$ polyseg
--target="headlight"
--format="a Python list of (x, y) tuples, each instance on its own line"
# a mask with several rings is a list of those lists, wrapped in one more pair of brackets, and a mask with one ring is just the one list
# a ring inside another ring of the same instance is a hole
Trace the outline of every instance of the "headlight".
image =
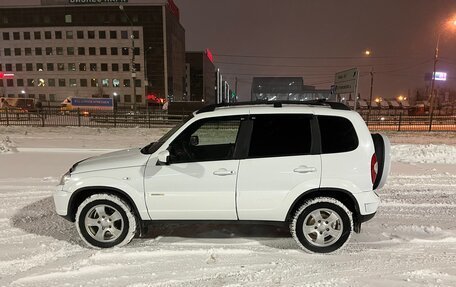
[(70, 180), (71, 176), (71, 172), (69, 170), (68, 172), (64, 174), (61, 178), (59, 185), (64, 185)]

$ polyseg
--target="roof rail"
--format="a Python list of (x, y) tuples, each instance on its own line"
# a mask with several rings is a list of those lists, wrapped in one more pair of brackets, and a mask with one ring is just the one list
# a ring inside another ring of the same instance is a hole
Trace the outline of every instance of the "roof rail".
[(239, 106), (256, 105), (273, 105), (273, 107), (278, 108), (282, 107), (284, 105), (307, 105), (324, 106), (328, 106), (333, 109), (340, 110), (350, 110), (350, 108), (343, 103), (335, 102), (327, 102), (326, 99), (317, 99), (319, 100), (299, 101), (251, 101), (231, 103), (223, 103), (208, 105), (196, 111), (196, 115), (197, 114), (208, 112), (211, 112), (218, 108), (225, 107)]

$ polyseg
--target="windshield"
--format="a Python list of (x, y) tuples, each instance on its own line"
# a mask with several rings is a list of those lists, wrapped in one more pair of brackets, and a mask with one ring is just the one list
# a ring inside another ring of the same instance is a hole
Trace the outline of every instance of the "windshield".
[(191, 119), (193, 118), (193, 114), (191, 114), (180, 123), (175, 126), (171, 129), (156, 142), (153, 142), (141, 149), (142, 154), (151, 154), (158, 150), (172, 135), (186, 123)]

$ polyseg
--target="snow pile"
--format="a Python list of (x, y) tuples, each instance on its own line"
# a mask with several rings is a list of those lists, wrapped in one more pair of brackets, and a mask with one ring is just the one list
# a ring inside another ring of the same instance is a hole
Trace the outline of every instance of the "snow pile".
[(391, 148), (391, 152), (392, 160), (397, 162), (412, 163), (429, 163), (452, 164), (456, 164), (456, 146), (452, 145), (438, 145), (430, 144), (426, 145), (404, 144), (397, 145), (393, 145)]
[(5, 138), (1, 140), (0, 145), (0, 153), (9, 153), (16, 152), (17, 150), (15, 145), (7, 135)]

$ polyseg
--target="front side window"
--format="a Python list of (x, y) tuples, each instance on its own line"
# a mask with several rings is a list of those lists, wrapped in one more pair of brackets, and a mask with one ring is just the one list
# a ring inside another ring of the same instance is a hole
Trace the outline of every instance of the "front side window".
[(340, 117), (334, 116), (318, 116), (318, 120), (320, 129), (321, 139), (322, 153), (325, 154), (347, 152), (355, 150), (358, 146), (358, 138), (355, 129), (352, 124), (348, 119)]
[(175, 163), (194, 162), (207, 161), (228, 160), (233, 159), (235, 147), (241, 119), (238, 115), (234, 117), (223, 117), (199, 120), (188, 127), (169, 145), (170, 157), (170, 162)]
[(248, 157), (250, 158), (273, 157), (304, 155), (310, 154), (312, 141), (311, 134), (311, 116), (298, 114), (278, 114), (274, 115), (256, 115), (252, 118), (254, 122), (253, 127)]

